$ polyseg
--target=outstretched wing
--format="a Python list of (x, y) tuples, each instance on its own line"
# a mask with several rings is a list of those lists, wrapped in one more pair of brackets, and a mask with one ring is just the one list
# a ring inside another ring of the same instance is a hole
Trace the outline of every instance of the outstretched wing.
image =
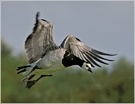
[(96, 50), (89, 47), (82, 42), (81, 43), (80, 39), (77, 38), (72, 35), (68, 35), (61, 44), (61, 47), (65, 48), (65, 49), (73, 54), (86, 62), (90, 63), (93, 68), (95, 64), (96, 66), (101, 67), (97, 62), (104, 63), (102, 64), (107, 64), (107, 65), (109, 64), (101, 60), (111, 61), (115, 61), (113, 60), (107, 59), (101, 56), (101, 55), (112, 56), (117, 55), (115, 54), (109, 54), (99, 51)]
[(25, 48), (27, 55), (28, 53), (29, 63), (31, 63), (37, 61), (38, 59), (42, 57), (42, 55), (46, 53), (46, 52), (50, 46), (51, 44), (51, 46), (55, 46), (56, 44), (54, 42), (52, 31), (53, 26), (52, 25), (51, 23), (43, 19), (39, 19), (39, 12), (37, 12), (36, 17), (36, 21), (35, 25), (33, 29), (33, 31), (27, 38), (25, 42)]

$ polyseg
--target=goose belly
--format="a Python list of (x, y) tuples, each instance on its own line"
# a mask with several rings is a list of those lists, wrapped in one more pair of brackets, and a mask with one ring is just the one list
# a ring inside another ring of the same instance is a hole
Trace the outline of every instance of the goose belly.
[(48, 52), (41, 60), (37, 65), (39, 68), (43, 68), (40, 70), (44, 70), (45, 73), (53, 73), (60, 70), (64, 69), (64, 65), (62, 64), (62, 60), (64, 56), (65, 52), (65, 50), (63, 49), (56, 49), (58, 50)]

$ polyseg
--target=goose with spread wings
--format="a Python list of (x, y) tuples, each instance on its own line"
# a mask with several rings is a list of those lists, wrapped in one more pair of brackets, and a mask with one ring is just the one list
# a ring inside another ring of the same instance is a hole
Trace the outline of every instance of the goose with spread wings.
[(27, 81), (26, 88), (30, 88), (39, 80), (44, 77), (51, 76), (56, 72), (65, 69), (65, 67), (67, 67), (71, 66), (76, 65), (80, 66), (81, 68), (87, 71), (92, 72), (92, 67), (99, 66), (97, 67), (102, 67), (98, 64), (100, 63), (108, 65), (108, 63), (104, 61), (114, 61), (103, 57), (104, 56), (114, 56), (117, 54), (110, 54), (99, 51), (92, 48), (84, 44), (81, 40), (76, 37), (72, 35), (68, 35), (61, 44), (60, 46), (56, 45), (55, 41), (54, 43), (53, 32), (53, 26), (49, 21), (42, 19), (39, 18), (39, 12), (37, 12), (36, 17), (36, 22), (32, 32), (27, 38), (25, 42), (25, 49), (28, 56), (29, 61), (27, 65), (23, 66), (19, 66), (17, 70), (17, 73), (24, 73), (22, 74), (26, 76), (20, 81), (23, 82)]

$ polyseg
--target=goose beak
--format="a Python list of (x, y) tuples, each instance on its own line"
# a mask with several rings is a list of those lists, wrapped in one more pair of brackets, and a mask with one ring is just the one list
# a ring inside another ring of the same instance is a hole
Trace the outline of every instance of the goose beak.
[(88, 71), (92, 73), (91, 67), (90, 69), (89, 67)]

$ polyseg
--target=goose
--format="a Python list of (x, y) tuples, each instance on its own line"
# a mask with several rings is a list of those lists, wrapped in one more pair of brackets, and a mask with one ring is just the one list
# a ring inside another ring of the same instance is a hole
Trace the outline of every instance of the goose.
[(37, 12), (36, 17), (36, 22), (32, 32), (26, 39), (25, 44), (25, 48), (28, 58), (28, 64), (23, 66), (19, 66), (17, 69), (17, 74), (23, 73), (24, 77), (25, 76), (21, 81), (23, 84), (23, 82), (27, 82), (26, 84), (26, 88), (30, 88), (43, 77), (51, 76), (56, 72), (64, 69), (71, 66), (76, 65), (80, 66), (83, 69), (87, 71), (92, 72), (92, 67), (98, 66), (96, 67), (101, 67), (97, 62), (108, 65), (109, 64), (105, 62), (102, 60), (109, 61), (115, 61), (102, 57), (105, 56), (114, 56), (117, 54), (110, 54), (99, 51), (92, 48), (86, 45), (78, 38), (73, 35), (68, 35), (63, 41), (60, 46), (56, 45), (56, 44), (54, 41), (53, 34), (52, 29), (53, 31), (53, 26), (49, 21), (42, 19), (39, 18), (40, 12)]

